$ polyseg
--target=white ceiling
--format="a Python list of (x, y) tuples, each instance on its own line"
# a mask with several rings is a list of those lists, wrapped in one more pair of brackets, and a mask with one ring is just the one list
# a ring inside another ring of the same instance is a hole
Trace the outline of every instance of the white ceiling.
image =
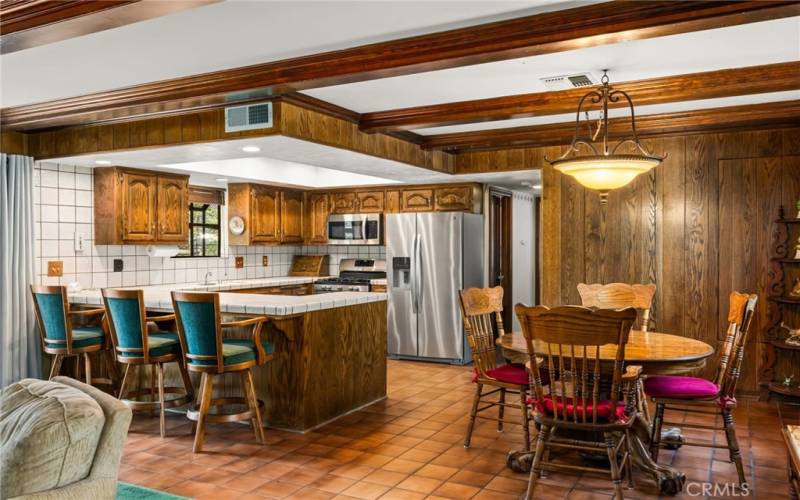
[(510, 18), (589, 3), (585, 0), (476, 1), (305, 1), (230, 0), (137, 23), (4, 55), (0, 59), (0, 102), (7, 107), (68, 97), (143, 83), (283, 59)]
[(361, 113), (407, 107), (547, 91), (540, 78), (590, 72), (598, 82), (603, 69), (609, 69), (610, 81), (627, 81), (724, 69), (777, 63), (800, 60), (800, 17), (796, 17), (699, 32), (592, 47), (564, 52), (355, 83), (304, 91), (309, 95)]
[[(57, 158), (48, 161), (62, 164), (91, 167), (97, 167), (97, 160), (109, 162), (113, 165), (156, 169), (184, 173), (189, 172), (193, 184), (223, 187), (227, 183), (216, 180), (224, 177), (228, 182), (257, 181), (286, 186), (310, 188), (339, 187), (399, 183), (484, 182), (520, 188), (522, 182), (536, 184), (540, 180), (538, 171), (527, 171), (454, 176), (355, 152), (282, 136), (276, 136), (167, 147)], [(257, 146), (262, 150), (257, 153), (246, 153), (241, 150), (245, 146)], [(541, 167), (533, 164), (531, 168)]]

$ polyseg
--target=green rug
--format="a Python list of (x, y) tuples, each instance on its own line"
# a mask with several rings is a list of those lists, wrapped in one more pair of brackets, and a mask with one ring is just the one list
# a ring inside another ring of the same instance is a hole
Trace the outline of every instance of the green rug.
[(116, 500), (175, 500), (186, 499), (186, 497), (182, 497), (159, 491), (123, 482), (118, 482)]

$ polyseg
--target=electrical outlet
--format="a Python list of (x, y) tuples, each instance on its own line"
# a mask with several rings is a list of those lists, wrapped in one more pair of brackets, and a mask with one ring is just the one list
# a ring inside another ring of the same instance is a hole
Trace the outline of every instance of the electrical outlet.
[(48, 261), (47, 269), (47, 273), (49, 277), (59, 277), (63, 276), (63, 261)]
[(244, 267), (244, 257), (242, 256), (240, 256), (235, 258), (235, 268), (239, 269)]
[(113, 259), (113, 272), (122, 272), (123, 270), (123, 259)]
[(267, 255), (263, 255), (265, 256), (262, 256), (262, 266), (264, 267), (268, 267), (269, 262), (269, 258)]

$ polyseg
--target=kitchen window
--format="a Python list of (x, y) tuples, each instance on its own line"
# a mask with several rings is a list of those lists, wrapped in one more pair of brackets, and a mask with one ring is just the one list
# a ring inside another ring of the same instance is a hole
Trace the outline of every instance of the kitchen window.
[(220, 215), (220, 205), (207, 203), (189, 203), (189, 231), (190, 239), (189, 244), (180, 246), (177, 257), (220, 257), (220, 236), (221, 232)]

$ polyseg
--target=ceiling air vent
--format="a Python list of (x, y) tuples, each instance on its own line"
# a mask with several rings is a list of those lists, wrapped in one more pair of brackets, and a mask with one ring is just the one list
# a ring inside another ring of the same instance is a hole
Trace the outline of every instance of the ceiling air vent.
[(547, 89), (552, 90), (566, 90), (574, 88), (580, 88), (592, 86), (597, 84), (590, 73), (580, 73), (582, 74), (566, 75), (542, 78), (541, 80)]
[(270, 128), (273, 126), (273, 106), (271, 102), (265, 103), (231, 107), (225, 107), (225, 132), (233, 132), (248, 130)]

